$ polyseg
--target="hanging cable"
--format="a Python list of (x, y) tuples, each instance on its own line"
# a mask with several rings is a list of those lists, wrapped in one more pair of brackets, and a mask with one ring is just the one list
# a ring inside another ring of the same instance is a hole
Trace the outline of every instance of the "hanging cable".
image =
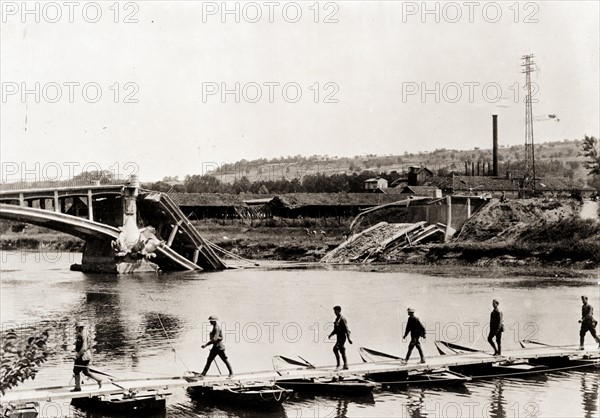
[[(191, 372), (190, 368), (187, 365), (182, 358), (178, 354), (171, 340), (165, 327), (164, 326), (159, 313), (157, 311), (156, 314), (162, 329), (173, 352), (175, 357), (175, 361), (179, 360), (183, 365), (186, 369), (186, 371)], [(150, 294), (149, 297), (153, 302), (154, 300)]]

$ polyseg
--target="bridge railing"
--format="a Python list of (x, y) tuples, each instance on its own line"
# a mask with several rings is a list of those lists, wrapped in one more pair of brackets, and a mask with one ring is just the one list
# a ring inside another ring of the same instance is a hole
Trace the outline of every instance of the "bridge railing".
[(39, 189), (56, 188), (71, 187), (94, 186), (108, 185), (125, 184), (128, 180), (123, 177), (116, 178), (116, 177), (109, 178), (103, 177), (105, 178), (86, 178), (66, 180), (48, 181), (41, 181), (25, 182), (23, 181), (7, 182), (0, 183), (0, 191), (11, 191), (22, 190)]

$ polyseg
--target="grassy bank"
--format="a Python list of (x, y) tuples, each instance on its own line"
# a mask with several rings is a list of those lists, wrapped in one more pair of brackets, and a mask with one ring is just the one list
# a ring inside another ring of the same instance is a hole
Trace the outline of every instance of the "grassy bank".
[(81, 240), (73, 236), (39, 227), (35, 226), (3, 221), (0, 225), (0, 250), (8, 251), (19, 250), (35, 250), (42, 249), (54, 251), (68, 252), (70, 251), (75, 252), (82, 251), (85, 243)]
[[(334, 248), (345, 239), (350, 220), (337, 219), (303, 219), (299, 220), (281, 219), (269, 219), (254, 221), (220, 221), (214, 220), (196, 221), (192, 222), (204, 238), (226, 250), (245, 258), (257, 259), (312, 262), (320, 260), (329, 250)], [(82, 251), (86, 242), (75, 237), (35, 226), (3, 222), (0, 237), (0, 249), (5, 250), (23, 249), (28, 250), (37, 250), (41, 248), (59, 251)]]
[(432, 247), (426, 256), (433, 262), (443, 263), (453, 259), (464, 263), (489, 266), (498, 265), (548, 265), (570, 267), (581, 269), (595, 269), (600, 267), (600, 221), (591, 219), (583, 219), (579, 218), (580, 204), (574, 200), (526, 199), (507, 202), (492, 201), (464, 225), (462, 230), (455, 241), (447, 244)]
[[(510, 268), (529, 268), (541, 271), (595, 270), (600, 268), (600, 225), (599, 221), (578, 219), (578, 204), (571, 200), (557, 201), (528, 199), (503, 202), (493, 201), (473, 216), (452, 242), (431, 244), (407, 248), (387, 260), (388, 264), (430, 266), (491, 267), (495, 269)], [(249, 259), (315, 262), (344, 241), (347, 236), (352, 219), (288, 219), (276, 218), (250, 221), (220, 221), (212, 220), (194, 221), (194, 225), (207, 240), (236, 255)], [(46, 230), (42, 228), (3, 223), (0, 247), (5, 250), (42, 248), (60, 251), (79, 251), (83, 249), (84, 242), (71, 236)]]
[(310, 262), (319, 260), (329, 251), (344, 241), (350, 224), (350, 220), (339, 219), (305, 219), (301, 220), (279, 219), (267, 219), (250, 222), (239, 222), (232, 224), (209, 220), (195, 222), (196, 227), (203, 237), (228, 251), (245, 258), (254, 259), (296, 261)]

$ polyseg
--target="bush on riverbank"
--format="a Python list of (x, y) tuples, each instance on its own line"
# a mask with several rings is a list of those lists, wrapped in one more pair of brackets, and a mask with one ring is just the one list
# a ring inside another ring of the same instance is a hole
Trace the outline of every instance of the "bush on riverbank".
[[(492, 206), (481, 214), (480, 219), (476, 217), (470, 224), (471, 231), (461, 235), (460, 239), (451, 243), (431, 247), (427, 255), (429, 262), (439, 262), (445, 259), (457, 258), (469, 263), (479, 263), (483, 260), (492, 260), (496, 263), (547, 263), (564, 265), (575, 264), (582, 268), (596, 268), (600, 266), (600, 222), (589, 219), (580, 219), (576, 217), (567, 217), (571, 207), (571, 202), (566, 203), (568, 209), (564, 210), (564, 205), (554, 203), (545, 208), (541, 205), (528, 208), (530, 214), (535, 214), (536, 219), (524, 225), (522, 217), (506, 217), (475, 232), (473, 225), (488, 225), (490, 214), (496, 212)], [(513, 205), (504, 205), (503, 210), (510, 214), (518, 213), (520, 203)], [(488, 240), (481, 242), (484, 234), (492, 235)], [(504, 229), (500, 228), (503, 223), (507, 224)], [(516, 212), (513, 206), (517, 206)]]
[(431, 263), (447, 259), (456, 258), (469, 263), (476, 263), (483, 259), (494, 259), (503, 260), (504, 264), (517, 263), (517, 260), (528, 260), (532, 262), (567, 264), (577, 262), (583, 262), (583, 268), (595, 268), (600, 266), (600, 242), (591, 240), (575, 242), (568, 240), (554, 243), (547, 243), (533, 244), (520, 242), (502, 243), (458, 243), (432, 246), (429, 250), (426, 257)]
[(23, 250), (33, 250), (44, 249), (54, 251), (76, 252), (83, 251), (84, 241), (76, 237), (37, 226), (7, 221), (0, 222), (0, 250), (6, 251)]
[(11, 329), (2, 332), (1, 338), (0, 359), (2, 366), (0, 369), (0, 392), (3, 396), (6, 391), (15, 387), (26, 380), (30, 379), (34, 379), (40, 367), (47, 359), (50, 353), (47, 343), (50, 335), (50, 330), (45, 330), (27, 337)]

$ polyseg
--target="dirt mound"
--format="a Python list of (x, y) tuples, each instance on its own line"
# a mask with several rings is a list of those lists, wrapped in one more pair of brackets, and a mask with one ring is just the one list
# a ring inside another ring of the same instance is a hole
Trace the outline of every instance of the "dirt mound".
[(579, 204), (572, 200), (540, 199), (524, 199), (501, 202), (497, 199), (493, 199), (483, 207), (466, 222), (456, 240), (461, 241), (485, 241), (492, 242), (500, 240), (508, 240), (517, 238), (527, 231), (550, 223), (554, 223), (572, 218), (578, 213)]

